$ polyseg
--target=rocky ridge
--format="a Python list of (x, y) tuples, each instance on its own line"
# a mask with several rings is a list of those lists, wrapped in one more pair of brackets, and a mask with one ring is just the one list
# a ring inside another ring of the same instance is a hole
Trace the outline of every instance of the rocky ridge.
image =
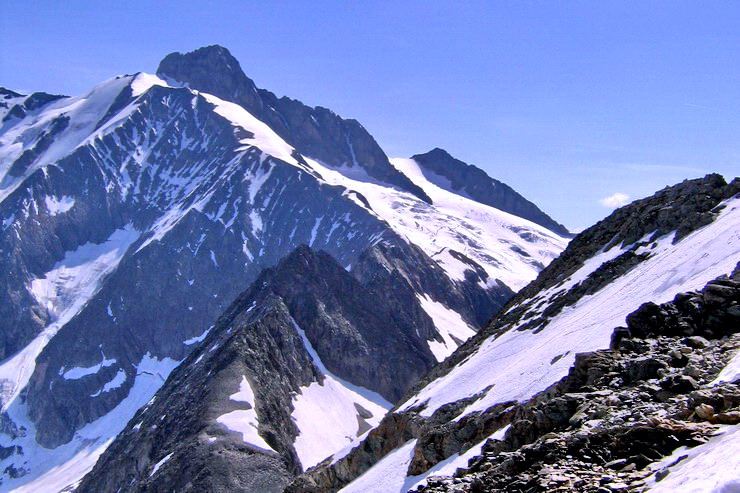
[[(615, 211), (610, 215), (577, 235), (562, 254), (552, 262), (529, 284), (510, 299), (500, 313), (446, 360), (416, 384), (411, 393), (447, 373), (476, 349), (482, 340), (494, 334), (501, 333), (514, 327), (518, 330), (541, 330), (549, 320), (583, 297), (594, 293), (650, 256), (649, 252), (636, 253), (640, 246), (652, 244), (655, 239), (675, 231), (674, 243), (694, 231), (710, 223), (723, 209), (721, 202), (740, 194), (740, 178), (735, 178), (728, 184), (721, 175), (712, 174), (700, 179), (688, 180), (666, 188), (647, 198), (635, 201)], [(614, 246), (627, 247), (623, 254), (604, 263), (581, 282), (569, 289), (562, 288), (566, 281), (582, 267), (587, 260)]]
[(300, 153), (335, 167), (362, 167), (372, 178), (397, 186), (428, 202), (432, 201), (424, 191), (392, 166), (382, 149), (362, 125), (355, 120), (341, 118), (329, 109), (321, 107), (310, 107), (296, 100), (285, 97), (279, 98), (269, 91), (257, 88), (253, 81), (244, 74), (239, 63), (225, 47), (216, 45), (201, 48), (189, 53), (171, 53), (163, 59), (157, 70), (157, 75), (171, 81), (184, 84), (193, 89), (199, 90), (238, 104), (263, 121)]
[[(337, 421), (337, 409), (316, 415), (308, 421), (293, 417), (300, 395), (316, 383), (327, 390), (337, 384), (326, 380), (339, 378), (353, 386), (374, 392), (395, 403), (414, 382), (437, 362), (425, 341), (438, 336), (431, 319), (418, 302), (415, 283), (429, 282), (434, 276), (422, 262), (411, 274), (392, 245), (382, 242), (367, 251), (349, 273), (325, 252), (314, 252), (306, 246), (299, 247), (274, 268), (268, 269), (233, 303), (198, 346), (173, 373), (150, 403), (137, 413), (83, 481), (78, 491), (99, 491), (124, 487), (123, 491), (155, 491), (175, 488), (179, 491), (279, 491), (312, 462), (321, 460), (348, 443), (331, 436), (332, 429), (349, 430), (353, 439), (378, 423), (391, 403), (370, 409), (361, 393), (345, 406), (350, 408), (347, 422)], [(261, 439), (241, 439), (217, 420), (238, 406), (228, 398), (239, 386), (242, 378), (247, 378), (256, 398), (250, 404), (256, 411)], [(313, 449), (325, 450), (324, 455), (307, 454), (295, 439), (310, 432), (307, 427), (326, 430), (318, 439), (342, 445), (331, 449), (315, 443)], [(339, 408), (344, 405), (331, 393), (320, 398)], [(154, 465), (166, 456), (167, 462), (154, 470)], [(452, 292), (459, 288), (452, 284), (445, 288)]]
[[(717, 378), (733, 358), (740, 358), (740, 265), (733, 275), (711, 281), (702, 291), (678, 294), (672, 302), (659, 305), (647, 302), (627, 318), (627, 326), (615, 329), (610, 349), (578, 355), (574, 366), (566, 378), (529, 402), (502, 414), (500, 423), (509, 426), (503, 439), (486, 441), (481, 454), (450, 478), (433, 478), (416, 491), (498, 491), (517, 492), (558, 491), (609, 492), (636, 491), (658, 485), (671, 475), (674, 467), (684, 461), (690, 462), (690, 448), (705, 444), (714, 436), (729, 432), (727, 426), (740, 426), (740, 374)], [(667, 461), (663, 460), (680, 447), (689, 447)]]
[[(455, 403), (424, 421), (407, 414), (393, 415), (392, 421), (370, 433), (376, 438), (366, 443), (344, 467), (356, 467), (379, 450), (372, 448), (386, 441), (385, 450), (419, 437), (408, 467), (410, 475), (423, 479), (433, 466), (458, 451), (463, 454), (482, 438), (498, 432), (499, 438), (486, 440), (474, 457), (452, 477), (431, 476), (416, 491), (526, 492), (575, 491), (604, 493), (639, 490), (664, 480), (675, 466), (688, 457), (688, 451), (666, 461), (677, 448), (699, 446), (726, 430), (722, 425), (740, 425), (740, 373), (717, 378), (732, 360), (740, 357), (740, 264), (731, 277), (724, 276), (707, 284), (701, 291), (678, 294), (672, 302), (662, 304), (646, 303), (627, 317), (627, 326), (614, 329), (611, 349), (579, 354), (566, 377), (524, 403), (506, 402), (479, 414), (463, 417), (457, 424), (447, 421), (461, 403)], [(320, 467), (295, 481), (286, 491), (335, 491), (340, 488), (331, 468)]]

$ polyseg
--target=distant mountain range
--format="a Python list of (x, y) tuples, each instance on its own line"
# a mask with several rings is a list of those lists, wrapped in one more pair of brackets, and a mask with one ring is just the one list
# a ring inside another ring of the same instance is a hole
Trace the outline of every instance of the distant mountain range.
[[(0, 487), (59, 490), (77, 483), (139, 408), (176, 405), (190, 413), (190, 426), (219, 431), (231, 448), (273, 450), (269, 460), (280, 472), (271, 483), (284, 485), (299, 472), (342, 448), (371, 426), (421, 377), (465, 341), (562, 251), (571, 237), (566, 230), (514, 190), (438, 149), (407, 159), (390, 159), (359, 122), (257, 88), (225, 48), (214, 46), (165, 57), (156, 73), (113, 77), (78, 97), (0, 90), (0, 272), (7, 286), (0, 294), (0, 382), (1, 386)], [(151, 399), (176, 367), (171, 380), (180, 379), (200, 394), (166, 387), (173, 397)], [(337, 420), (330, 436), (308, 440), (306, 430), (321, 426), (327, 412)], [(197, 365), (231, 368), (216, 387)], [(165, 417), (147, 427), (150, 439), (164, 446)], [(235, 439), (240, 426), (217, 411), (251, 422), (242, 441)], [(247, 453), (246, 467), (257, 467), (266, 455)], [(189, 427), (169, 436), (194, 440)], [(217, 318), (228, 309), (239, 325), (226, 328), (228, 315)], [(338, 402), (330, 411), (319, 409), (326, 398)], [(152, 472), (137, 461), (136, 475)], [(144, 453), (139, 442), (131, 441), (132, 450)]]

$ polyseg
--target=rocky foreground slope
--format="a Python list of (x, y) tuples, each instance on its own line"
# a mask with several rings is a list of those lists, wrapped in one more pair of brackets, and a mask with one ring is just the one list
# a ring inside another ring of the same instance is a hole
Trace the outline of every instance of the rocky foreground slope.
[[(684, 419), (703, 401), (694, 391), (703, 389), (730, 360), (735, 343), (737, 303), (734, 297), (735, 281), (719, 281), (707, 287), (696, 306), (697, 294), (678, 296), (675, 305), (639, 307), (645, 303), (668, 303), (680, 293), (701, 289), (714, 278), (732, 273), (740, 260), (740, 179), (728, 184), (718, 175), (709, 175), (703, 179), (687, 181), (622, 208), (576, 237), (561, 256), (548, 266), (533, 283), (519, 293), (494, 320), (433, 370), (354, 449), (333, 456), (297, 479), (287, 491), (405, 491), (417, 488), (468, 465), (469, 459), (479, 456), (488, 440), (492, 440), (486, 457), (467, 476), (439, 483), (435, 488), (455, 488), (464, 483), (480, 488), (508, 488), (508, 482), (525, 492), (545, 481), (545, 488), (558, 486), (548, 470), (578, 461), (599, 466), (640, 470), (684, 444), (695, 444), (715, 430), (697, 424), (649, 424), (646, 436), (674, 436), (667, 432), (675, 426), (679, 439), (670, 438), (639, 455), (626, 439), (608, 434), (628, 422), (629, 417), (602, 415), (606, 405), (635, 408), (634, 423), (655, 413), (659, 418)], [(581, 425), (596, 427), (603, 418), (604, 434), (594, 440), (595, 453), (582, 458), (566, 445), (565, 435), (545, 435), (560, 432), (577, 436)], [(735, 407), (732, 383), (712, 391), (713, 414), (726, 413)], [(617, 352), (593, 352), (610, 347), (614, 328), (624, 325), (626, 319), (631, 332), (619, 331), (624, 342), (615, 341)], [(681, 352), (704, 343), (699, 339), (683, 341), (693, 331), (709, 340), (703, 353)], [(590, 478), (571, 475), (562, 480), (573, 488), (594, 484)], [(713, 293), (730, 291), (715, 314), (712, 300)], [(662, 314), (680, 330), (662, 335)], [(619, 483), (619, 475), (597, 476), (604, 484)], [(728, 402), (719, 405), (719, 398), (727, 390)], [(622, 476), (628, 483), (642, 478)], [(634, 439), (645, 429), (636, 426)], [(603, 445), (611, 439), (623, 445)], [(551, 469), (538, 467), (552, 461)], [(699, 368), (692, 364), (703, 357)], [(697, 311), (695, 319), (685, 315)]]
[(731, 491), (740, 481), (736, 476), (740, 431), (740, 264), (732, 276), (719, 278), (709, 283), (701, 291), (678, 294), (672, 302), (661, 304), (647, 303), (628, 316), (626, 327), (615, 328), (610, 349), (577, 355), (575, 364), (565, 378), (527, 403), (510, 408), (497, 416), (500, 425), (507, 426), (500, 438), (485, 441), (478, 456), (451, 478), (433, 478), (417, 490), (428, 492), (457, 491), (548, 492), (552, 491), (615, 492), (649, 489), (653, 491)]

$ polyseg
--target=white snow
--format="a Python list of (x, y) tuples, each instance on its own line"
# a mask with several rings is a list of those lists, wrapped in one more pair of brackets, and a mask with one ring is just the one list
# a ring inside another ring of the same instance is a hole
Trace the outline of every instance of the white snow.
[(218, 417), (217, 422), (223, 425), (230, 430), (241, 433), (244, 442), (264, 450), (274, 451), (270, 445), (259, 435), (258, 430), (259, 422), (255, 407), (255, 397), (249, 381), (243, 376), (239, 387), (239, 391), (231, 395), (230, 399), (235, 401), (247, 403), (250, 407), (249, 409), (232, 411)]
[(183, 344), (188, 345), (192, 345), (202, 341), (209, 333), (211, 329), (212, 328), (207, 328), (201, 335), (193, 337), (184, 341)]
[(121, 258), (131, 244), (138, 238), (139, 234), (130, 224), (124, 228), (114, 231), (106, 241), (99, 244), (87, 243), (78, 247), (75, 251), (67, 252), (64, 258), (60, 261), (43, 277), (32, 281), (30, 288), (36, 299), (52, 313), (59, 313), (82, 296), (93, 295), (102, 277), (116, 267)]
[[(491, 337), (483, 342), (478, 350), (445, 375), (433, 381), (400, 407), (399, 412), (426, 403), (421, 415), (429, 416), (442, 405), (478, 394), (489, 385), (494, 385), (490, 390), (463, 410), (457, 419), (472, 412), (484, 410), (495, 404), (511, 400), (521, 401), (531, 397), (565, 376), (573, 363), (575, 354), (608, 347), (614, 327), (624, 324), (625, 317), (646, 301), (661, 303), (671, 300), (677, 293), (701, 288), (710, 280), (732, 271), (740, 258), (740, 199), (729, 199), (725, 208), (714, 222), (692, 233), (676, 244), (672, 245), (673, 233), (657, 240), (655, 247), (649, 250), (653, 256), (591, 296), (586, 296), (554, 317), (540, 333), (517, 331), (515, 326), (499, 337)], [(655, 487), (659, 491), (730, 491), (737, 486), (736, 464), (740, 459), (740, 432), (717, 437), (691, 451), (696, 457), (678, 465), (670, 475)], [(464, 466), (473, 452), (450, 458), (420, 477), (407, 477), (407, 466), (414, 448), (410, 443), (390, 453), (372, 468), (347, 486), (343, 491), (394, 492), (416, 487), (433, 474), (450, 474), (458, 467)], [(617, 255), (618, 247), (598, 255), (565, 283), (574, 286), (605, 261)], [(737, 355), (721, 374), (721, 378), (734, 378)], [(497, 433), (499, 439), (506, 432), (504, 428)]]
[[(449, 191), (430, 181), (413, 159), (392, 159), (391, 163), (427, 193), (435, 204), (430, 207), (418, 203), (406, 211), (402, 202), (378, 209), (375, 202), (362, 190), (374, 209), (398, 231), (423, 249), (443, 266), (453, 278), (463, 279), (465, 270), (471, 267), (449, 254), (450, 249), (463, 254), (482, 266), (492, 279), (498, 278), (514, 290), (519, 290), (535, 277), (541, 269), (540, 265), (546, 265), (564, 249), (568, 240), (530, 221), (479, 203), (457, 193)], [(522, 250), (530, 257), (522, 256)]]
[[(0, 203), (16, 189), (25, 179), (38, 169), (53, 163), (74, 151), (81, 144), (94, 135), (99, 135), (105, 130), (94, 131), (96, 125), (104, 116), (121, 91), (135, 79), (133, 76), (123, 76), (110, 79), (100, 84), (82, 96), (69, 98), (62, 98), (46, 105), (43, 111), (37, 114), (32, 114), (0, 136), (0, 181), (4, 182), (0, 189)], [(11, 177), (7, 174), (12, 163), (25, 151), (33, 147), (38, 137), (47, 132), (55, 119), (64, 116), (69, 117), (72, 123), (55, 136), (52, 143), (20, 177)]]
[(97, 397), (97, 396), (119, 387), (125, 382), (126, 378), (126, 373), (123, 369), (119, 369), (115, 376), (108, 382), (104, 385), (102, 389), (93, 394), (89, 395), (92, 397)]
[(88, 375), (97, 373), (101, 368), (107, 367), (112, 365), (116, 363), (116, 359), (106, 359), (104, 355), (101, 357), (103, 358), (101, 362), (97, 364), (90, 367), (75, 367), (68, 370), (63, 373), (63, 378), (69, 380), (76, 380)]
[(256, 174), (252, 176), (247, 190), (250, 203), (254, 203), (254, 199), (261, 188), (269, 178), (274, 168), (275, 167), (271, 166), (265, 171), (261, 165)]
[(151, 87), (156, 86), (170, 87), (168, 83), (164, 80), (155, 75), (142, 72), (137, 74), (136, 75), (131, 83), (132, 95), (133, 97), (137, 97), (148, 91)]
[(717, 385), (721, 383), (730, 382), (735, 382), (740, 380), (740, 350), (733, 357), (730, 361), (711, 384), (712, 385)]
[(10, 216), (2, 220), (2, 227), (3, 231), (7, 230), (14, 222), (15, 220), (15, 216), (16, 215), (12, 214)]
[(360, 435), (354, 438), (350, 443), (340, 450), (332, 454), (331, 464), (334, 464), (339, 461), (345, 457), (358, 445), (366, 438), (372, 429), (369, 429)]
[[(460, 416), (479, 410), (483, 410), (496, 403), (529, 398), (566, 375), (574, 360), (575, 354), (608, 347), (613, 328), (624, 324), (626, 316), (648, 300), (659, 303), (671, 300), (677, 293), (701, 288), (710, 280), (720, 275), (730, 273), (740, 258), (740, 199), (729, 199), (726, 207), (715, 221), (672, 245), (672, 234), (662, 238), (651, 252), (653, 256), (591, 296), (586, 296), (554, 317), (541, 332), (509, 330), (499, 337), (492, 337), (483, 342), (477, 351), (443, 377), (432, 382), (401, 406), (401, 411), (426, 402), (427, 406), (421, 413), (428, 417), (443, 404), (471, 396), (482, 391), (486, 386), (494, 385), (484, 396), (467, 407)], [(563, 356), (554, 363), (550, 361), (559, 356)]]
[(345, 186), (348, 190), (361, 193), (368, 200), (374, 214), (386, 222), (398, 233), (421, 248), (442, 266), (452, 279), (464, 280), (466, 270), (473, 270), (470, 265), (456, 257), (452, 250), (471, 259), (482, 267), (489, 276), (488, 285), (499, 279), (514, 290), (520, 289), (539, 274), (542, 265), (546, 265), (564, 249), (568, 240), (534, 223), (440, 188), (426, 179), (414, 160), (406, 159), (392, 159), (391, 163), (425, 191), (433, 199), (433, 206), (410, 194), (377, 182), (368, 176), (360, 166), (336, 168), (323, 164), (316, 159), (305, 159), (329, 184)]
[(74, 198), (66, 196), (59, 197), (51, 196), (47, 196), (44, 198), (46, 207), (49, 213), (53, 216), (67, 212), (74, 206), (75, 202)]
[(316, 218), (314, 225), (311, 231), (311, 236), (308, 244), (311, 246), (314, 244), (319, 226), (323, 220), (324, 216), (323, 216)]
[(458, 313), (453, 310), (446, 307), (441, 303), (433, 301), (426, 295), (417, 295), (418, 300), (425, 311), (432, 319), (439, 333), (443, 337), (444, 342), (433, 340), (428, 341), (430, 349), (438, 361), (442, 361), (448, 356), (457, 348), (459, 344), (476, 333), (462, 318)]
[(301, 167), (293, 156), (294, 149), (281, 138), (268, 126), (263, 122), (259, 120), (242, 107), (234, 103), (228, 102), (210, 94), (200, 93), (207, 101), (215, 106), (215, 112), (230, 121), (233, 125), (238, 126), (252, 133), (255, 137), (242, 139), (240, 142), (248, 147), (255, 146), (265, 153), (291, 164)]
[(410, 463), (413, 457), (413, 453), (417, 440), (413, 439), (407, 442), (402, 446), (387, 455), (362, 475), (340, 490), (340, 493), (404, 493), (408, 491), (405, 478)]
[(243, 376), (240, 384), (239, 391), (231, 395), (230, 399), (235, 401), (248, 403), (253, 406), (255, 398), (250, 385), (245, 376)]
[(704, 444), (690, 449), (682, 448), (676, 450), (673, 454), (651, 468), (657, 471), (671, 464), (684, 455), (689, 456), (668, 469), (670, 473), (661, 481), (656, 483), (653, 475), (650, 479), (647, 490), (654, 493), (734, 493), (740, 491), (740, 477), (737, 473), (740, 469), (740, 426), (726, 427), (723, 434), (711, 438)]
[(302, 338), (307, 351), (311, 356), (317, 367), (325, 376), (323, 383), (313, 382), (308, 386), (300, 388), (300, 392), (293, 397), (294, 410), (292, 416), (300, 432), (295, 441), (294, 446), (304, 470), (317, 464), (326, 458), (342, 450), (355, 441), (358, 436), (359, 426), (359, 414), (356, 404), (372, 414), (366, 421), (370, 427), (375, 427), (392, 405), (376, 393), (343, 380), (330, 373), (324, 365), (302, 329), (294, 321), (294, 326)]
[[(555, 286), (552, 290), (556, 291), (567, 290), (587, 279), (590, 275), (607, 262), (615, 259), (630, 249), (632, 245), (626, 246), (622, 248), (615, 244), (605, 251), (601, 250), (592, 257), (587, 259), (582, 266), (562, 283)], [(649, 234), (644, 238), (638, 241), (637, 243), (647, 240), (653, 234)]]
[(457, 453), (440, 462), (421, 475), (415, 476), (409, 476), (404, 483), (404, 487), (411, 491), (427, 483), (428, 479), (435, 477), (448, 476), (453, 476), (459, 468), (467, 468), (470, 460), (475, 457), (480, 455), (484, 444), (488, 439), (501, 440), (509, 429), (511, 425), (506, 425), (478, 443), (466, 451), (462, 454)]
[(163, 465), (171, 458), (174, 453), (169, 453), (163, 458), (154, 465), (150, 473), (149, 472), (149, 477), (151, 477), (155, 475), (162, 466)]
[(40, 491), (58, 491), (77, 484), (87, 472), (91, 470), (98, 458), (139, 408), (147, 403), (179, 362), (168, 358), (161, 360), (146, 354), (137, 366), (137, 376), (127, 397), (106, 415), (78, 430), (71, 441), (54, 449), (39, 447), (35, 440), (35, 429), (33, 423), (26, 417), (26, 404), (15, 402), (8, 410), (9, 417), (17, 424), (26, 427), (28, 431), (26, 436), (11, 440), (5, 435), (0, 435), (0, 446), (19, 445), (23, 447), (24, 455), (12, 456), (0, 463), (2, 469), (12, 464), (29, 469), (29, 473), (19, 478), (5, 478), (2, 486), (4, 490), (33, 493)]

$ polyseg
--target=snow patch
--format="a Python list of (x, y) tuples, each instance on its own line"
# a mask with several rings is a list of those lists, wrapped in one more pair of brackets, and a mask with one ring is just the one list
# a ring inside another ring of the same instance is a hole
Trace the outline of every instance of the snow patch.
[(721, 383), (730, 382), (735, 382), (740, 380), (740, 351), (735, 354), (728, 364), (722, 370), (715, 379), (715, 380), (710, 383), (710, 385), (717, 385)]
[(301, 387), (293, 399), (294, 410), (292, 416), (300, 432), (295, 441), (294, 446), (304, 470), (315, 465), (353, 443), (360, 433), (364, 432), (366, 427), (375, 427), (392, 406), (378, 394), (340, 379), (327, 370), (303, 330), (293, 321), (295, 328), (303, 340), (306, 349), (317, 367), (324, 375), (324, 383), (314, 382), (305, 387)]
[(91, 242), (80, 246), (75, 250), (66, 253), (64, 258), (60, 261), (43, 277), (32, 281), (30, 289), (37, 301), (53, 314), (58, 314), (81, 298), (89, 299), (96, 290), (102, 278), (116, 267), (130, 245), (138, 238), (139, 234), (130, 224), (124, 228), (114, 231), (110, 237), (104, 243), (96, 244)]
[(253, 116), (244, 108), (234, 103), (228, 102), (210, 94), (200, 93), (207, 101), (215, 106), (215, 112), (229, 121), (234, 125), (242, 128), (252, 133), (253, 137), (243, 139), (239, 141), (246, 146), (255, 146), (265, 153), (293, 165), (303, 168), (293, 157), (294, 149), (281, 138), (267, 125)]
[(437, 361), (442, 361), (448, 356), (457, 348), (459, 343), (463, 342), (476, 333), (463, 319), (460, 314), (446, 307), (442, 304), (433, 300), (426, 295), (416, 295), (424, 311), (431, 317), (438, 332), (442, 337), (445, 342), (440, 342), (436, 340), (429, 340), (428, 344)]
[(725, 427), (725, 433), (711, 438), (705, 443), (690, 449), (682, 447), (659, 463), (650, 467), (657, 471), (673, 463), (682, 456), (688, 456), (669, 469), (669, 474), (662, 480), (656, 483), (654, 475), (649, 479), (647, 491), (655, 493), (670, 493), (674, 492), (691, 493), (730, 493), (740, 491), (740, 479), (737, 472), (740, 468), (740, 426)]
[(103, 279), (115, 269), (128, 248), (138, 237), (138, 232), (129, 224), (124, 228), (114, 232), (106, 242), (100, 244), (88, 243), (71, 252), (67, 252), (64, 259), (57, 263), (43, 278), (32, 281), (31, 291), (40, 303), (45, 306), (53, 318), (51, 323), (30, 343), (22, 350), (0, 364), (0, 382), (4, 383), (1, 396), (3, 411), (8, 407), (27, 383), (35, 368), (36, 358), (56, 332), (84, 307), (97, 291)]
[[(81, 96), (61, 98), (46, 105), (42, 113), (25, 118), (0, 136), (0, 203), (15, 190), (32, 174), (37, 170), (55, 162), (70, 154), (81, 145), (99, 136), (107, 130), (108, 124), (96, 131), (96, 127), (123, 89), (133, 81), (134, 76), (124, 76), (108, 79)], [(8, 174), (13, 163), (24, 152), (35, 147), (39, 137), (46, 133), (62, 119), (67, 118), (73, 123), (56, 134), (48, 148), (41, 152), (21, 176), (13, 177)], [(127, 107), (118, 114), (125, 113), (131, 110)]]
[(132, 95), (133, 97), (137, 97), (146, 92), (154, 86), (170, 87), (168, 83), (164, 80), (155, 75), (142, 72), (137, 74), (136, 75), (131, 83)]
[(67, 380), (76, 380), (84, 377), (85, 376), (97, 373), (100, 369), (106, 367), (111, 366), (116, 363), (116, 359), (106, 359), (103, 355), (103, 358), (101, 362), (97, 364), (90, 367), (75, 367), (63, 373), (63, 378)]
[(464, 281), (466, 271), (477, 270), (475, 263), (489, 276), (486, 282), (491, 283), (498, 279), (514, 290), (520, 289), (536, 277), (540, 270), (559, 254), (567, 244), (568, 240), (534, 223), (440, 188), (427, 180), (414, 160), (392, 159), (391, 163), (425, 191), (433, 199), (433, 204), (429, 204), (408, 193), (370, 179), (362, 167), (332, 167), (313, 159), (305, 159), (328, 184), (344, 186), (350, 196), (360, 193), (370, 204), (369, 212), (388, 223), (390, 227), (408, 241), (418, 246), (441, 266), (452, 279)]
[(388, 454), (371, 468), (342, 489), (339, 493), (404, 493), (409, 490), (406, 486), (406, 473), (412, 459), (417, 440), (413, 439)]
[(511, 425), (506, 425), (461, 454), (457, 453), (438, 463), (423, 474), (415, 476), (409, 476), (403, 486), (409, 490), (414, 490), (423, 485), (427, 484), (428, 479), (435, 477), (445, 476), (450, 477), (454, 475), (459, 468), (467, 468), (470, 460), (475, 457), (481, 455), (483, 446), (489, 439), (498, 440), (502, 440)]
[(46, 196), (44, 199), (47, 210), (51, 216), (55, 216), (59, 214), (66, 213), (74, 206), (75, 202), (74, 198), (66, 196), (63, 196), (58, 198), (54, 196)]
[(4, 477), (3, 482), (3, 489), (19, 492), (58, 491), (77, 485), (84, 475), (90, 471), (99, 457), (122, 430), (137, 410), (147, 403), (161, 386), (166, 378), (180, 362), (167, 358), (160, 360), (147, 353), (136, 367), (137, 375), (127, 397), (106, 415), (78, 430), (71, 441), (54, 449), (48, 449), (38, 446), (35, 440), (35, 428), (33, 422), (28, 418), (26, 404), (15, 402), (7, 411), (10, 418), (19, 426), (23, 426), (28, 430), (25, 436), (9, 441), (6, 435), (0, 436), (0, 445), (5, 446), (20, 445), (23, 449), (24, 455), (13, 455), (0, 462), (0, 471), (9, 466), (22, 467), (29, 470), (27, 475), (17, 478)]
[(231, 395), (229, 399), (239, 402), (243, 402), (249, 405), (249, 409), (243, 410), (236, 410), (217, 417), (217, 422), (223, 425), (230, 430), (242, 434), (243, 441), (258, 448), (269, 451), (275, 451), (259, 434), (258, 431), (259, 422), (255, 407), (255, 398), (254, 393), (248, 380), (243, 376), (239, 386), (239, 391)]
[(209, 328), (204, 331), (201, 335), (193, 337), (184, 341), (183, 344), (188, 345), (192, 345), (200, 342), (204, 340), (209, 333), (211, 329), (212, 328)]
[(108, 382), (104, 385), (102, 389), (95, 393), (90, 395), (90, 397), (96, 397), (101, 394), (120, 387), (125, 381), (127, 377), (126, 373), (123, 369), (119, 369), (115, 376)]
[(154, 476), (163, 465), (172, 457), (174, 453), (169, 453), (169, 454), (159, 461), (153, 466), (152, 470), (149, 474), (149, 478), (150, 477)]

